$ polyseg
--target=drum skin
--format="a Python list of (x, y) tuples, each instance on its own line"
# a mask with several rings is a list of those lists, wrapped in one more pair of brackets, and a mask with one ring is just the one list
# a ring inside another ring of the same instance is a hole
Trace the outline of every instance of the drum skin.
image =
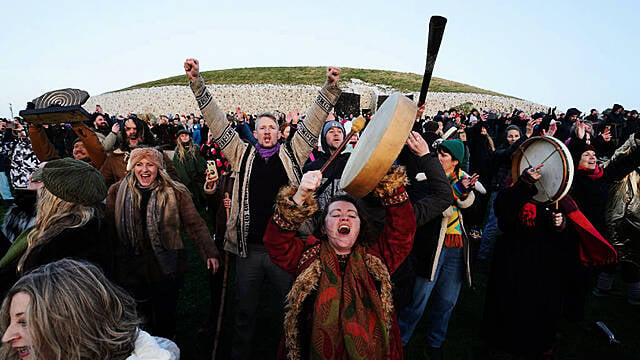
[(388, 97), (372, 117), (363, 132), (345, 167), (340, 184), (341, 188), (356, 198), (362, 198), (375, 188), (378, 183), (387, 172), (399, 154), (405, 144), (414, 122), (417, 111), (417, 107), (415, 103), (400, 93), (396, 93)]
[(540, 204), (549, 204), (558, 201), (567, 194), (571, 186), (575, 172), (573, 160), (567, 147), (560, 141), (554, 138), (546, 136), (537, 136), (526, 140), (522, 144), (514, 153), (512, 163), (512, 179), (517, 179), (524, 170), (530, 166), (535, 166), (544, 162), (541, 172), (542, 176), (540, 180), (535, 184), (538, 192), (533, 198), (533, 202)]

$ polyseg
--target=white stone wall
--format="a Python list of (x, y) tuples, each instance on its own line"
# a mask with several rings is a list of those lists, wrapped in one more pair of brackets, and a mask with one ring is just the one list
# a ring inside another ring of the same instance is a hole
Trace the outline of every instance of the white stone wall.
[[(317, 96), (318, 86), (258, 85), (208, 85), (213, 97), (225, 112), (234, 112), (239, 105), (244, 112), (255, 114), (261, 111), (269, 111), (278, 110), (286, 113), (297, 109), (303, 114)], [(94, 111), (96, 103), (102, 105), (103, 109), (111, 115), (132, 113), (170, 114), (200, 114), (195, 98), (188, 86), (164, 86), (101, 94), (90, 98), (84, 106), (90, 112)], [(470, 101), (477, 109), (494, 109), (501, 111), (510, 111), (517, 107), (529, 114), (542, 110), (546, 110), (544, 106), (527, 101), (497, 96), (468, 93), (440, 93), (436, 92), (427, 94), (427, 107), (426, 114), (433, 115), (439, 110), (447, 109)], [(361, 108), (370, 108), (376, 94), (390, 93), (390, 88), (382, 86), (374, 86), (358, 81), (347, 84), (345, 91), (361, 94)], [(415, 93), (413, 98), (417, 100), (419, 94)]]

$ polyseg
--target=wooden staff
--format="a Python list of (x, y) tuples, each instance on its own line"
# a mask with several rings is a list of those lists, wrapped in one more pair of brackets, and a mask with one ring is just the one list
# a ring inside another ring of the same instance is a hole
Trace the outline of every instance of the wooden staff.
[[(223, 317), (223, 313), (225, 302), (227, 285), (228, 273), (229, 256), (228, 252), (224, 251), (224, 260), (223, 281), (221, 294), (221, 298), (219, 308), (215, 335), (211, 359), (214, 360), (216, 359), (216, 354), (219, 340)], [(226, 214), (228, 220), (229, 217), (230, 209), (225, 206)], [(229, 193), (225, 191), (225, 199), (229, 199)]]

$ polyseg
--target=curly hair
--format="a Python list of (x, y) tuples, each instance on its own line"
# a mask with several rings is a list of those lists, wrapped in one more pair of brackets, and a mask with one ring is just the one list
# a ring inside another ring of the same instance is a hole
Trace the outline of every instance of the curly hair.
[[(133, 352), (140, 322), (136, 312), (135, 300), (123, 290), (109, 281), (98, 267), (87, 262), (64, 259), (37, 268), (17, 281), (4, 300), (0, 312), (0, 330), (3, 334), (10, 324), (10, 304), (14, 294), (21, 293), (29, 294), (29, 302), (25, 313), (27, 326), (33, 342), (32, 351), (36, 358), (41, 358), (60, 360), (101, 359), (125, 359)], [(4, 343), (0, 349), (0, 358), (10, 360), (18, 359), (18, 352), (11, 348), (11, 343)]]

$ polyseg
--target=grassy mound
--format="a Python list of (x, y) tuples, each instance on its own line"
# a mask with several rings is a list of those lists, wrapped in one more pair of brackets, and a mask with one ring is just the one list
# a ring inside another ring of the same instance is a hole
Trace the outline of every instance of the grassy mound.
[[(322, 67), (259, 67), (218, 70), (201, 72), (207, 84), (264, 84), (287, 85), (319, 85), (319, 79), (323, 79), (326, 69)], [(382, 84), (391, 86), (399, 91), (408, 92), (419, 92), (422, 81), (422, 75), (391, 71), (350, 68), (342, 68), (341, 80), (348, 83), (353, 78), (359, 79), (370, 84)], [(506, 95), (465, 84), (433, 77), (428, 91), (437, 92), (473, 93), (502, 96)], [(119, 91), (143, 88), (176, 85), (185, 85), (187, 82), (186, 75), (180, 75), (139, 84), (128, 87)]]

